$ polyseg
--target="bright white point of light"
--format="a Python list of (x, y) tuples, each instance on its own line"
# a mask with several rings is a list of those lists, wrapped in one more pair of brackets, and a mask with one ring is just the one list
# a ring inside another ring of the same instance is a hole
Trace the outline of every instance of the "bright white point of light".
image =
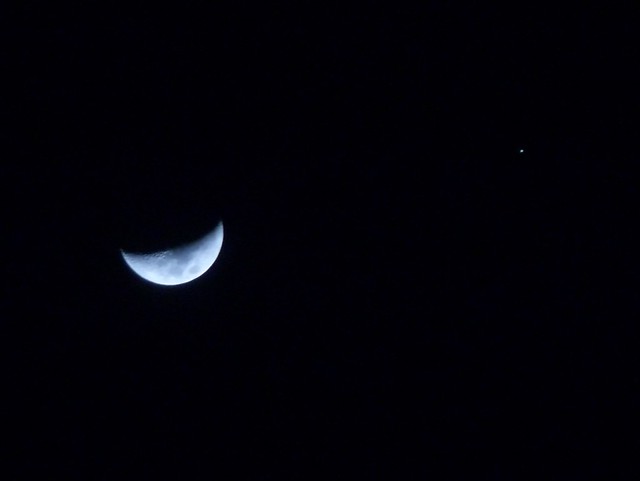
[(519, 153), (523, 153), (524, 151), (524, 149), (520, 149), (519, 152)]

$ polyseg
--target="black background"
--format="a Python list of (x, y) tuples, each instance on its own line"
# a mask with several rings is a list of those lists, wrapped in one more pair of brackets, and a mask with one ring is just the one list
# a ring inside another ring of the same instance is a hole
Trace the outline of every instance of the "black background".
[[(29, 4), (1, 14), (1, 160), (5, 281), (0, 326), (2, 366), (1, 479), (26, 479), (493, 479), (633, 479), (637, 449), (638, 244), (637, 227), (638, 11), (631, 3), (614, 11), (583, 3), (563, 9), (517, 4), (508, 9), (441, 2), (356, 6), (334, 3), (133, 6), (118, 10), (89, 2), (77, 9)], [(119, 249), (149, 251), (189, 241), (209, 231), (221, 219), (225, 226), (225, 242), (214, 268), (194, 282), (170, 288), (151, 285), (132, 275), (121, 259)]]

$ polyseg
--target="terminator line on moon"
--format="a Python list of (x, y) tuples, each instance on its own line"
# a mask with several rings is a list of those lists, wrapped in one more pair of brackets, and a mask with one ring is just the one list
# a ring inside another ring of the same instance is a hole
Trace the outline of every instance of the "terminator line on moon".
[(146, 254), (130, 253), (120, 250), (123, 258), (127, 264), (137, 275), (150, 282), (162, 285), (177, 285), (189, 282), (203, 275), (213, 264), (217, 258), (221, 249), (223, 240), (223, 226), (221, 221), (213, 231), (197, 241), (171, 249)]

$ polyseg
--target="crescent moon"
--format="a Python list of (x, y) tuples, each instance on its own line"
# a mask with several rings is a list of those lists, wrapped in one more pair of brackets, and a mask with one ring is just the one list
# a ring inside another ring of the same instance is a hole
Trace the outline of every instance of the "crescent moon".
[(145, 254), (131, 253), (121, 250), (121, 254), (125, 262), (137, 275), (150, 282), (161, 285), (177, 285), (189, 282), (201, 276), (214, 264), (221, 250), (223, 239), (223, 226), (221, 221), (213, 231), (202, 238), (193, 242), (172, 249)]

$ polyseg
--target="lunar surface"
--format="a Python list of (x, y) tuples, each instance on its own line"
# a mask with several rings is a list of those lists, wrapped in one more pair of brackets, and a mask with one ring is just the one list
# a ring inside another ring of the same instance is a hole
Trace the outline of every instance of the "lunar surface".
[(163, 285), (177, 285), (189, 282), (203, 275), (213, 264), (217, 258), (221, 249), (223, 240), (223, 226), (221, 221), (213, 231), (197, 241), (171, 249), (152, 253), (141, 254), (137, 253), (128, 253), (121, 250), (123, 258), (129, 267), (138, 275), (144, 279), (153, 283)]

